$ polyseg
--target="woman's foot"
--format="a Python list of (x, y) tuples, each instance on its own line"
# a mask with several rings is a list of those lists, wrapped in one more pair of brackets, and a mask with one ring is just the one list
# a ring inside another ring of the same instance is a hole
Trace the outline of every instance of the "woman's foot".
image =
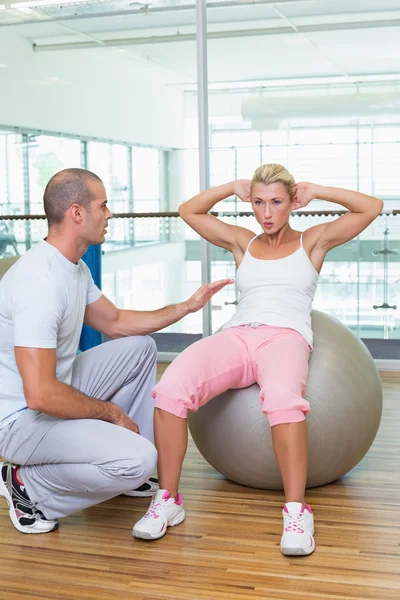
[(165, 535), (168, 527), (179, 525), (185, 518), (185, 512), (182, 503), (182, 496), (178, 493), (176, 498), (172, 498), (168, 490), (163, 489), (159, 489), (154, 496), (151, 502), (148, 510), (144, 517), (137, 522), (133, 528), (132, 533), (134, 537), (150, 540), (158, 539)]
[(314, 528), (314, 524), (313, 513), (311, 509), (307, 504), (298, 502), (290, 502), (285, 504), (283, 509), (284, 527), (280, 545), (282, 554), (290, 556), (308, 555), (315, 551)]

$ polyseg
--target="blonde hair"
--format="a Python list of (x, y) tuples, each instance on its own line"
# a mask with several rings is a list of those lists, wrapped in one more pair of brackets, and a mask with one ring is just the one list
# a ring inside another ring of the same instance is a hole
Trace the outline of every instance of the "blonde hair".
[(292, 202), (295, 196), (296, 190), (296, 184), (294, 178), (285, 167), (279, 164), (271, 163), (260, 165), (255, 171), (251, 183), (251, 188), (252, 190), (255, 183), (263, 183), (267, 185), (278, 182), (281, 182), (285, 187), (290, 197), (290, 201)]

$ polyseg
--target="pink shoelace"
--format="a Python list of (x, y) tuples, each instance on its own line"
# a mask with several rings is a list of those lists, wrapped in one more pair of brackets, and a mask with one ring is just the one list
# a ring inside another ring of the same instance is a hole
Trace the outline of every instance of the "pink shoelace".
[(156, 519), (160, 517), (159, 512), (158, 514), (157, 509), (161, 507), (161, 502), (156, 502), (154, 503), (152, 502), (149, 508), (149, 509), (144, 516), (144, 518), (148, 518), (152, 517), (156, 518)]
[(285, 515), (285, 532), (301, 533), (300, 534), (304, 533), (304, 517), (303, 512), (295, 515), (288, 513), (290, 514)]

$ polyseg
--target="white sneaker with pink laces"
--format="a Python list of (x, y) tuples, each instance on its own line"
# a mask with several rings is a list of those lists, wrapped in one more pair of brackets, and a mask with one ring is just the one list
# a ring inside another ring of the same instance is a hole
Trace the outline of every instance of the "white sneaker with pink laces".
[(185, 512), (182, 503), (182, 498), (179, 492), (175, 498), (170, 497), (169, 491), (164, 489), (158, 489), (151, 502), (148, 510), (144, 517), (137, 522), (133, 528), (132, 533), (134, 537), (151, 540), (160, 538), (166, 534), (168, 527), (179, 525), (185, 518)]
[(308, 555), (315, 551), (314, 528), (314, 524), (313, 513), (310, 507), (306, 503), (290, 502), (285, 504), (282, 512), (284, 520), (284, 527), (280, 545), (282, 554), (290, 556), (301, 555)]

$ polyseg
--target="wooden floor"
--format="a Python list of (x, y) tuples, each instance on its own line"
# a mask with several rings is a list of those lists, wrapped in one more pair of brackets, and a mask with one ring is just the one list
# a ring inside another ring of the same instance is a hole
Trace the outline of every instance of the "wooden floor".
[(349, 599), (400, 600), (400, 375), (382, 375), (384, 387), (384, 409), (382, 425), (373, 447), (358, 467), (340, 481), (309, 492), (307, 498), (315, 512), (317, 551), (309, 557), (287, 558), (280, 554), (282, 494), (244, 488), (225, 480), (206, 464), (192, 444), (185, 463), (182, 482), (187, 518), (183, 524), (169, 530), (167, 537), (155, 542), (145, 542), (131, 538), (131, 526), (145, 513), (149, 499), (118, 498), (63, 520), (58, 531), (47, 535), (20, 535), (10, 524), (4, 501), (0, 500), (0, 600), (34, 599), (153, 600), (251, 600), (338, 600)]

